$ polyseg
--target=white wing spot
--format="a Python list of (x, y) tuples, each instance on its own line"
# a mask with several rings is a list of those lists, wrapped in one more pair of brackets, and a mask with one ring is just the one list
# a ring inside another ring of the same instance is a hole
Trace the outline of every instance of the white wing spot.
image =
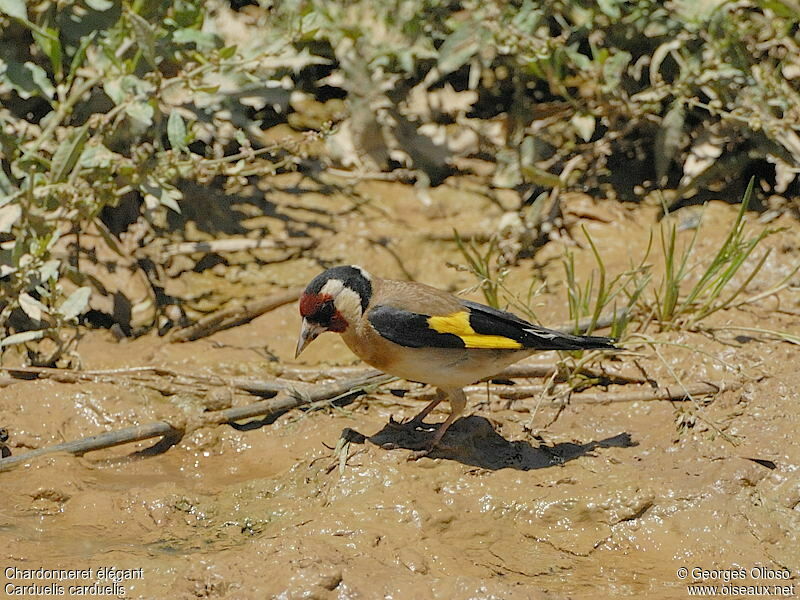
[(554, 339), (561, 336), (556, 333), (547, 333), (542, 331), (538, 331), (534, 329), (525, 329), (523, 330), (534, 335), (541, 338), (548, 339)]

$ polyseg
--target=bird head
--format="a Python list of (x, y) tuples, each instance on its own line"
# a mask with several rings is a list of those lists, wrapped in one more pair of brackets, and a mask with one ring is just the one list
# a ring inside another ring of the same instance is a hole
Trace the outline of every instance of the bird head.
[(325, 331), (331, 331), (341, 333), (362, 316), (368, 305), (372, 294), (372, 279), (369, 273), (357, 266), (339, 266), (327, 270), (315, 277), (309, 284), (302, 295), (299, 303), (300, 313), (303, 320), (295, 357), (299, 356), (305, 347)]

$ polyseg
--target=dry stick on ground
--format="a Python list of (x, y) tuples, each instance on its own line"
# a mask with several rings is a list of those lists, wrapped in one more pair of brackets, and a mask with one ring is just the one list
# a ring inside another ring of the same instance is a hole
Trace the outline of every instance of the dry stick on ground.
[[(737, 382), (721, 383), (699, 382), (682, 386), (677, 385), (656, 388), (646, 387), (632, 391), (596, 393), (574, 393), (566, 400), (556, 401), (553, 405), (581, 403), (588, 404), (600, 404), (626, 402), (674, 400), (679, 401), (687, 400), (691, 396), (701, 396), (738, 389), (741, 385)], [(519, 385), (517, 386), (490, 386), (490, 392), (502, 398), (517, 401), (530, 398), (541, 393), (546, 387), (542, 385)], [(468, 386), (464, 392), (486, 394), (486, 389), (482, 386)], [(558, 394), (570, 391), (567, 386), (557, 386), (554, 391)], [(514, 402), (509, 408), (515, 409), (516, 405), (525, 406), (520, 402)]]
[[(80, 381), (96, 381), (114, 383), (119, 383), (121, 377), (126, 377), (136, 383), (142, 384), (167, 394), (172, 394), (183, 391), (179, 386), (188, 386), (197, 392), (197, 386), (216, 387), (227, 387), (254, 394), (276, 393), (286, 390), (297, 382), (290, 381), (268, 380), (246, 377), (228, 377), (195, 375), (177, 372), (170, 369), (149, 366), (104, 370), (82, 371), (68, 371), (61, 369), (42, 367), (4, 367), (0, 366), (0, 370), (6, 371), (12, 377), (19, 379), (46, 378), (65, 383), (76, 383)], [(153, 379), (153, 377), (170, 377), (172, 382), (165, 384)], [(379, 374), (378, 370), (363, 371), (358, 375)]]
[[(9, 470), (40, 456), (61, 452), (82, 455), (87, 452), (157, 437), (177, 439), (203, 426), (216, 425), (259, 416), (266, 416), (350, 393), (358, 393), (390, 381), (393, 377), (379, 373), (338, 382), (334, 382), (317, 386), (302, 396), (288, 392), (282, 393), (279, 397), (254, 403), (246, 406), (204, 413), (199, 418), (191, 420), (185, 427), (179, 427), (162, 421), (140, 426), (131, 427), (38, 449), (16, 456), (0, 459), (0, 472)], [(672, 386), (656, 389), (643, 389), (631, 392), (596, 394), (587, 393), (573, 394), (568, 400), (560, 403), (596, 403), (679, 400), (692, 396), (699, 396), (737, 389), (741, 386), (737, 382), (713, 384), (706, 381), (686, 386)], [(518, 388), (502, 389), (498, 386), (495, 392), (503, 398), (519, 399), (518, 392), (539, 393), (543, 386), (522, 386)], [(520, 406), (515, 402), (508, 407), (514, 411), (530, 407)], [(476, 386), (475, 391), (484, 391)]]
[(315, 240), (308, 238), (295, 238), (277, 239), (261, 238), (257, 239), (243, 238), (226, 239), (198, 242), (183, 242), (165, 246), (163, 253), (167, 256), (186, 254), (214, 252), (233, 252), (245, 250), (260, 249), (310, 249), (316, 244)]
[(261, 416), (268, 416), (312, 403), (331, 399), (345, 394), (361, 392), (389, 381), (391, 376), (379, 374), (319, 385), (301, 395), (289, 391), (281, 393), (278, 397), (243, 406), (217, 411), (209, 411), (181, 427), (162, 421), (123, 429), (41, 448), (16, 456), (0, 459), (0, 472), (11, 469), (40, 456), (61, 452), (79, 455), (92, 451), (157, 437), (168, 438), (179, 438), (203, 426), (216, 425)]
[(183, 342), (196, 340), (210, 335), (218, 331), (244, 324), (265, 313), (286, 304), (296, 301), (300, 296), (303, 290), (302, 288), (294, 288), (287, 291), (273, 295), (261, 300), (250, 301), (242, 305), (224, 309), (202, 318), (196, 323), (175, 331), (169, 336), (169, 340), (175, 342)]
[[(277, 372), (282, 376), (288, 379), (304, 381), (315, 381), (322, 378), (351, 377), (366, 374), (373, 370), (366, 367), (328, 367), (323, 370), (319, 368), (285, 367)], [(504, 379), (516, 379), (549, 377), (559, 370), (560, 365), (556, 362), (534, 361), (536, 362), (524, 362), (513, 365), (487, 379), (491, 380)], [(632, 373), (626, 373), (618, 369), (603, 365), (602, 370), (598, 371), (584, 368), (578, 372), (589, 377), (611, 380), (618, 383), (642, 383), (646, 381), (643, 377)]]

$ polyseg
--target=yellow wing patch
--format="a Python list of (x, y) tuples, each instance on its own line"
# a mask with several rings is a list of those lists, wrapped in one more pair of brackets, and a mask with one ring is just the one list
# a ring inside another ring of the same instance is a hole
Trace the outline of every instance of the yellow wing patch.
[(459, 311), (445, 316), (432, 316), (427, 319), (429, 327), (439, 333), (457, 335), (464, 343), (466, 348), (497, 349), (522, 349), (522, 344), (516, 340), (503, 336), (477, 333), (469, 324), (469, 311)]

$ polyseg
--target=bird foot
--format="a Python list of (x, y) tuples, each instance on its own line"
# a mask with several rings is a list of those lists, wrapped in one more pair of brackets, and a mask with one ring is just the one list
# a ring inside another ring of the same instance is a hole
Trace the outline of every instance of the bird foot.
[(390, 417), (388, 425), (393, 428), (402, 430), (413, 431), (417, 429), (420, 429), (428, 431), (435, 429), (438, 425), (424, 423), (424, 421), (415, 417), (407, 421), (397, 421), (391, 415)]
[(414, 462), (423, 458), (428, 457), (437, 447), (432, 445), (424, 449), (416, 450), (410, 452), (406, 459), (407, 462)]

